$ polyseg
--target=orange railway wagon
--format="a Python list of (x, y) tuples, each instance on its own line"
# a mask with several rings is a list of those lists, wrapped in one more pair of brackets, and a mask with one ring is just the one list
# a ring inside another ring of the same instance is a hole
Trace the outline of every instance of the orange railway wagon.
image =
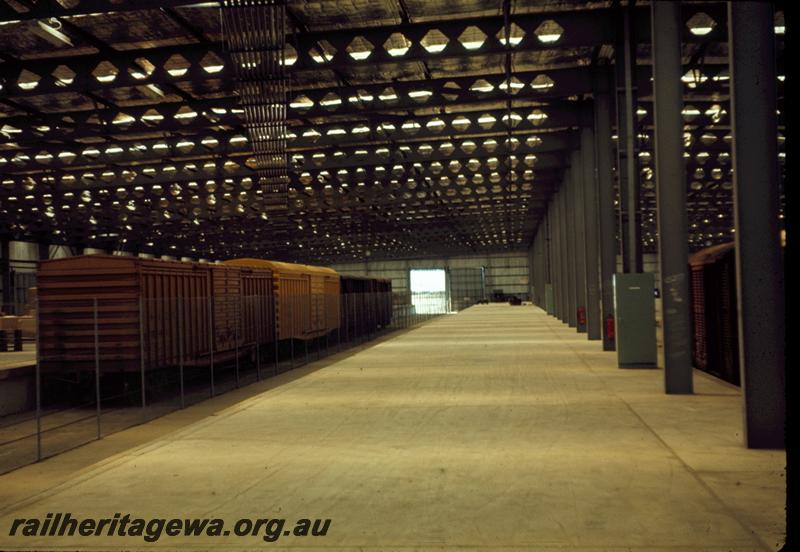
[(55, 371), (93, 371), (95, 366), (95, 299), (97, 303), (98, 349), (102, 373), (139, 371), (143, 363), (147, 370), (183, 365), (202, 365), (210, 362), (211, 352), (221, 360), (236, 349), (258, 340), (263, 343), (273, 340), (271, 307), (272, 273), (268, 269), (242, 268), (209, 264), (153, 260), (121, 256), (89, 255), (40, 262), (38, 276), (39, 300), (39, 347), (42, 370)]
[(224, 265), (231, 266), (268, 269), (272, 271), (276, 314), (278, 339), (312, 339), (324, 336), (338, 328), (339, 320), (339, 301), (340, 285), (338, 272), (328, 268), (256, 259), (245, 258), (224, 261)]

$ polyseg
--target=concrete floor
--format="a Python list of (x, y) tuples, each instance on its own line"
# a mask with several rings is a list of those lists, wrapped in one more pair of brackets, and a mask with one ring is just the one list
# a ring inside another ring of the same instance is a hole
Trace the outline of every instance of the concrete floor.
[[(10, 538), (11, 519), (65, 511), (81, 517), (111, 517), (116, 511), (142, 517), (219, 517), (231, 525), (242, 517), (331, 518), (332, 524), (327, 537), (283, 537), (270, 548), (361, 550), (770, 550), (779, 548), (784, 530), (785, 452), (743, 449), (739, 391), (698, 373), (695, 396), (664, 396), (661, 370), (617, 370), (614, 357), (533, 306), (480, 305), (383, 340), (352, 354), (342, 354), (251, 386), (0, 477), (0, 549), (135, 549), (152, 547), (137, 537)], [(158, 549), (252, 549), (268, 545), (259, 537), (161, 537)]]

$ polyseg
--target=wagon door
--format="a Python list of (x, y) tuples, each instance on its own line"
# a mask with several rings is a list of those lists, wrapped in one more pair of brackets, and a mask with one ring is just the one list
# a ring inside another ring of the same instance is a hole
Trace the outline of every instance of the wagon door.
[(215, 350), (220, 352), (232, 350), (243, 342), (241, 323), (241, 307), (240, 302), (241, 288), (240, 269), (233, 268), (212, 267), (213, 291), (213, 319)]
[(307, 277), (294, 272), (284, 271), (280, 277), (280, 290), (275, 292), (280, 294), (279, 314), (281, 322), (281, 338), (291, 338), (302, 339), (307, 335), (310, 324), (310, 312), (309, 281)]
[(243, 335), (245, 344), (264, 343), (274, 341), (273, 286), (272, 271), (264, 269), (246, 269), (242, 268), (242, 291)]

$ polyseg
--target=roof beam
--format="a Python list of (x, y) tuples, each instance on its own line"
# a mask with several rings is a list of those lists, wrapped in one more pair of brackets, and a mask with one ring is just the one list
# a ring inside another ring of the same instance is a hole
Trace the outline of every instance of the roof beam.
[[(297, 60), (291, 67), (291, 71), (339, 70), (379, 65), (426, 61), (463, 60), (479, 56), (510, 54), (516, 52), (562, 48), (591, 47), (601, 44), (613, 44), (614, 9), (587, 10), (514, 15), (510, 20), (525, 31), (525, 37), (512, 46), (504, 46), (498, 38), (503, 36), (504, 17), (483, 17), (376, 27), (303, 32), (287, 35), (287, 42), (298, 47)], [(228, 81), (232, 78), (231, 62), (220, 43), (191, 42), (183, 45), (118, 51), (106, 46), (99, 54), (3, 63), (0, 67), (0, 96), (31, 96), (39, 94), (137, 86), (217, 79)], [(712, 15), (718, 24), (707, 36), (697, 37), (684, 27), (684, 42), (724, 40), (725, 10), (711, 4), (698, 7), (689, 5), (683, 10), (684, 20), (688, 20), (694, 12), (703, 11)], [(546, 20), (555, 20), (566, 30), (556, 42), (538, 40), (535, 31)], [(467, 27), (477, 27), (488, 36), (480, 48), (470, 49), (457, 40)], [(449, 39), (443, 50), (431, 54), (420, 42), (431, 30), (438, 30)], [(91, 76), (91, 72), (103, 61), (108, 61), (120, 70), (113, 80), (102, 82)], [(649, 44), (649, 15), (646, 6), (635, 9), (640, 41)], [(362, 37), (374, 46), (368, 57), (361, 59), (366, 52), (354, 57), (347, 47), (356, 36)], [(401, 34), (409, 41), (403, 55), (392, 55), (383, 45), (396, 34)], [(39, 85), (26, 91), (16, 85), (23, 70), (40, 76)], [(182, 56), (190, 66), (172, 75), (166, 68), (167, 61), (174, 56)], [(68, 67), (76, 74), (74, 80), (67, 82), (51, 75), (60, 64)], [(205, 67), (216, 65), (214, 73), (204, 69), (201, 62), (209, 52), (222, 61), (222, 68), (217, 62), (209, 63)], [(135, 70), (142, 58), (147, 59), (154, 67), (152, 72)], [(336, 52), (326, 56), (320, 50), (320, 43), (330, 44)]]
[[(98, 189), (120, 189), (141, 187), (164, 186), (194, 182), (199, 190), (207, 181), (232, 182), (234, 191), (249, 189), (243, 182), (249, 178), (253, 187), (258, 178), (257, 172), (243, 165), (227, 168), (222, 161), (209, 161), (195, 164), (173, 164), (171, 170), (164, 170), (169, 165), (143, 166), (120, 170), (97, 170), (74, 172), (25, 175), (7, 175), (2, 180), (3, 187), (0, 193), (0, 197), (14, 195), (27, 195), (26, 191), (32, 184), (41, 193), (59, 193)], [(503, 175), (510, 171), (504, 163), (498, 161), (496, 168), (471, 171), (463, 167), (456, 172), (434, 166), (435, 161), (419, 162), (412, 167), (406, 166), (395, 177), (391, 168), (384, 168), (392, 162), (379, 163), (373, 159), (373, 164), (363, 164), (357, 178), (350, 178), (349, 174), (328, 171), (318, 168), (306, 171), (306, 176), (291, 174), (291, 185), (301, 187), (314, 183), (319, 186), (323, 183), (335, 183), (356, 186), (355, 182), (372, 182), (387, 179), (431, 178), (438, 179), (443, 176), (454, 178), (459, 172), (469, 175), (482, 174), (488, 183), (492, 173)], [(533, 171), (564, 166), (560, 154), (546, 153), (538, 156)], [(520, 163), (519, 172), (532, 168)], [(479, 165), (489, 167), (488, 161)], [(394, 162), (394, 166), (404, 166)]]
[[(201, 112), (191, 108), (195, 116), (188, 117), (184, 103), (164, 104), (154, 116), (164, 117), (158, 121), (142, 119), (151, 108), (126, 108), (118, 112), (103, 110), (70, 113), (69, 122), (57, 128), (56, 122), (46, 118), (35, 128), (28, 127), (21, 118), (0, 119), (0, 124), (15, 127), (14, 131), (6, 130), (6, 143), (85, 139), (90, 138), (109, 138), (115, 135), (164, 132), (198, 131), (202, 129), (227, 130), (244, 127), (244, 123), (239, 117), (239, 108), (217, 108), (218, 104), (211, 100), (202, 100), (191, 104), (206, 107)], [(289, 147), (296, 148), (340, 144), (344, 141), (362, 142), (373, 140), (434, 137), (447, 133), (448, 127), (458, 131), (452, 124), (455, 119), (470, 119), (469, 129), (482, 129), (486, 133), (497, 131), (503, 124), (504, 110), (492, 110), (422, 116), (381, 114), (366, 114), (357, 121), (290, 127)], [(580, 122), (578, 107), (567, 102), (536, 108), (515, 108), (526, 116), (514, 127), (518, 130), (574, 126)], [(477, 121), (481, 115), (486, 115), (488, 120), (495, 119), (494, 123), (483, 128)], [(411, 121), (420, 127), (404, 130), (401, 126)], [(366, 128), (370, 130), (359, 133), (347, 132), (347, 128)], [(112, 124), (111, 114), (119, 121), (128, 121), (121, 124)], [(442, 125), (430, 126), (431, 121), (441, 120)], [(540, 119), (534, 112), (546, 114)]]
[[(46, 171), (53, 169), (114, 170), (136, 169), (149, 165), (165, 165), (190, 162), (201, 163), (205, 161), (247, 156), (251, 154), (248, 143), (241, 131), (190, 136), (181, 136), (162, 139), (119, 141), (91, 144), (49, 144), (20, 151), (0, 152), (0, 161), (9, 175)], [(425, 143), (438, 150), (443, 143), (450, 142), (457, 149), (465, 153), (472, 148), (489, 153), (493, 151), (504, 151), (505, 132), (492, 133), (480, 130), (473, 133), (466, 132), (455, 135), (445, 132), (423, 139), (396, 140), (389, 150), (390, 161), (404, 152), (406, 147), (416, 150)], [(534, 152), (556, 150), (561, 146), (567, 146), (563, 131), (549, 132), (515, 131), (511, 134), (520, 141), (517, 152), (529, 147)], [(332, 156), (338, 152), (344, 153), (346, 157), (361, 156), (360, 150), (366, 149), (376, 156), (380, 155), (377, 150), (385, 146), (387, 140), (381, 140), (374, 143), (365, 143), (361, 140), (357, 146), (347, 142), (333, 143), (308, 150), (292, 149), (289, 154), (305, 154), (309, 151), (318, 152), (327, 152)], [(51, 156), (43, 158), (44, 162), (36, 159), (40, 153)], [(202, 144), (210, 139), (218, 139), (218, 143)], [(536, 146), (532, 141), (542, 140), (541, 146)], [(154, 157), (159, 160), (155, 163), (147, 163)], [(64, 156), (64, 152), (70, 152), (74, 155)]]
[[(187, 7), (202, 4), (202, 2), (187, 0), (137, 0), (133, 2), (121, 2), (110, 0), (81, 0), (67, 8), (60, 3), (51, 1), (46, 2), (42, 1), (24, 6), (25, 10), (21, 11), (16, 10), (6, 3), (0, 4), (0, 21), (6, 22), (35, 19), (41, 19), (53, 17), (70, 17), (95, 15), (116, 12), (136, 11), (148, 9), (156, 10), (161, 8), (174, 7)], [(206, 2), (205, 4), (219, 4), (219, 2)]]
[[(515, 135), (519, 142), (515, 149), (508, 149), (504, 143), (483, 146), (480, 141), (458, 140), (442, 137), (424, 143), (408, 144), (404, 143), (393, 149), (380, 146), (330, 147), (314, 150), (315, 154), (295, 152), (291, 159), (294, 170), (311, 169), (331, 169), (369, 164), (378, 164), (491, 157), (508, 154), (519, 155), (558, 152), (572, 147), (565, 132), (536, 135)], [(185, 139), (170, 142), (159, 140), (149, 141), (149, 150), (133, 149), (119, 149), (115, 146), (93, 146), (77, 149), (90, 152), (90, 156), (80, 155), (69, 163), (56, 151), (46, 163), (37, 161), (35, 157), (17, 157), (5, 170), (7, 174), (19, 174), (32, 175), (51, 172), (55, 169), (66, 169), (72, 172), (83, 171), (114, 170), (113, 164), (122, 169), (140, 170), (144, 167), (157, 167), (187, 163), (202, 163), (211, 160), (229, 159), (242, 161), (253, 155), (246, 141), (231, 143), (227, 136), (220, 136), (221, 140), (214, 145), (204, 146), (199, 138)], [(131, 142), (142, 148), (148, 148), (143, 142)], [(453, 153), (444, 153), (452, 147)], [(155, 144), (163, 146), (156, 150)]]

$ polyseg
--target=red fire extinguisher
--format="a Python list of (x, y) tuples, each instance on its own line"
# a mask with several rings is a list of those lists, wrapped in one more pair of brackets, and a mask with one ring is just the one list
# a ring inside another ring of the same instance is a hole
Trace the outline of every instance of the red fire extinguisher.
[(606, 334), (607, 339), (611, 340), (615, 339), (615, 321), (613, 316), (609, 315), (605, 320)]
[(586, 324), (586, 311), (585, 307), (581, 306), (577, 308), (577, 324), (580, 326), (585, 326)]

